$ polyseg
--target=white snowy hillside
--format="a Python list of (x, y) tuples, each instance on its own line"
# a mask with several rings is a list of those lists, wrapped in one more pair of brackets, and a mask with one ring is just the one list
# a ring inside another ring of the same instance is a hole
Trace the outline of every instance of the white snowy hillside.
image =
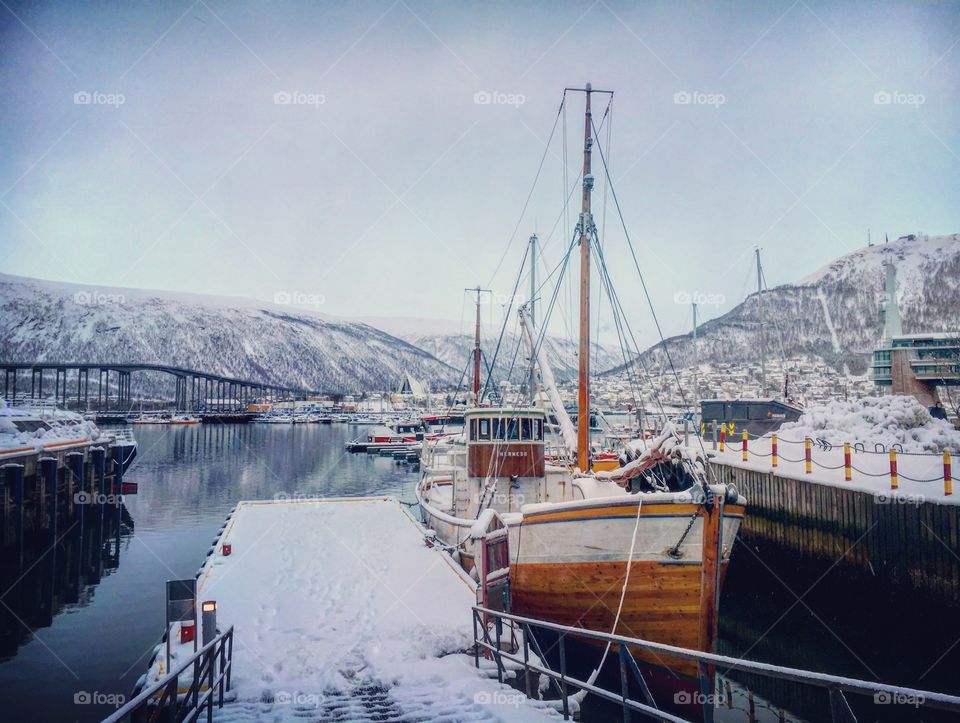
[(244, 299), (129, 289), (112, 289), (0, 275), (0, 359), (12, 362), (138, 362), (175, 365), (212, 373), (329, 392), (348, 392), (394, 388), (405, 371), (436, 389), (455, 386), (459, 373), (421, 349), (366, 324), (342, 320), (294, 307)]
[[(426, 319), (399, 317), (363, 317), (363, 321), (401, 338), (462, 372), (471, 356), (474, 345), (474, 328), (472, 319), (466, 319), (462, 322), (440, 319)], [(548, 335), (543, 342), (544, 352), (558, 382), (576, 379), (578, 367), (578, 343), (569, 339)], [(517, 332), (517, 324), (513, 321), (504, 335), (494, 373), (498, 381), (504, 381), (513, 361), (513, 372), (510, 380), (518, 384), (524, 377), (526, 346), (521, 344), (519, 353), (515, 354), (518, 344), (523, 342)], [(604, 346), (595, 344), (592, 360), (592, 372), (601, 373), (623, 362), (623, 355)], [(486, 358), (492, 361), (501, 330), (484, 323), (481, 328), (481, 344)]]
[(826, 440), (836, 446), (846, 442), (853, 444), (861, 442), (872, 452), (877, 442), (889, 448), (898, 443), (906, 453), (941, 453), (945, 450), (960, 451), (960, 432), (946, 421), (931, 417), (927, 409), (912, 396), (884, 396), (848, 401), (837, 400), (825, 404), (808, 407), (797, 422), (783, 424), (778, 433), (782, 439), (802, 442), (806, 437)]
[[(698, 333), (699, 358), (702, 363), (737, 363), (757, 361), (761, 335), (759, 321), (763, 312), (766, 359), (799, 357), (820, 358), (836, 370), (864, 374), (871, 354), (881, 338), (880, 304), (884, 294), (883, 262), (891, 260), (897, 269), (897, 296), (905, 333), (956, 331), (960, 324), (960, 234), (933, 237), (915, 236), (865, 247), (841, 257), (830, 264), (795, 282), (764, 291), (759, 300), (756, 292), (725, 315), (701, 324)], [(665, 340), (676, 366), (689, 367), (694, 359), (691, 333)], [(661, 344), (643, 353), (648, 368), (659, 369), (666, 357)]]

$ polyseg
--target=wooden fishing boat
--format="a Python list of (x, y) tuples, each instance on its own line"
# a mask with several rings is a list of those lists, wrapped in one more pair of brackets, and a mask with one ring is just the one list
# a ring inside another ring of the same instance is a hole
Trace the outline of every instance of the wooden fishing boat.
[[(487, 534), (502, 535), (501, 524), (508, 528), (510, 608), (515, 613), (564, 625), (710, 651), (715, 647), (720, 589), (747, 502), (733, 487), (711, 484), (705, 451), (688, 447), (683, 437), (668, 420), (655, 438), (639, 437), (615, 460), (608, 454), (601, 456), (591, 447), (589, 374), (590, 354), (590, 249), (596, 233), (591, 214), (593, 126), (590, 112), (592, 89), (587, 84), (584, 140), (583, 205), (578, 227), (580, 252), (580, 332), (577, 419), (586, 421), (575, 428), (564, 407), (534, 330), (532, 304), (520, 310), (521, 327), (550, 412), (538, 407), (479, 407), (479, 332), (474, 353), (474, 408), (466, 412), (463, 438), (425, 446), (421, 459), (423, 477), (416, 491), (426, 521), (441, 539), (479, 579), (477, 558)], [(697, 700), (704, 691), (695, 663), (633, 650), (657, 702), (669, 705)], [(545, 457), (545, 432), (555, 419), (560, 445), (548, 463)], [(584, 657), (600, 672), (610, 652), (599, 649)], [(701, 709), (696, 705), (684, 712), (696, 716)]]

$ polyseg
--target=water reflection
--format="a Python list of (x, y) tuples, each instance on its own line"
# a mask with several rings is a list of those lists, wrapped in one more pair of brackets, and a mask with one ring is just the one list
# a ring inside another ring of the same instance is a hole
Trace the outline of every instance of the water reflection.
[(0, 706), (4, 720), (100, 720), (112, 709), (81, 702), (80, 693), (129, 694), (145, 666), (163, 628), (163, 584), (168, 579), (193, 577), (228, 511), (241, 499), (271, 499), (279, 495), (355, 496), (386, 493), (411, 499), (417, 476), (414, 468), (387, 459), (345, 453), (344, 444), (359, 433), (357, 428), (338, 425), (202, 425), (198, 427), (136, 427), (139, 452), (125, 479), (139, 483), (138, 495), (126, 497), (118, 517), (99, 519), (85, 515), (83, 524), (72, 528), (73, 519), (61, 522), (57, 538), (48, 530), (27, 529), (19, 540), (7, 530), (4, 537), (0, 615), (2, 642), (0, 669)]
[(49, 527), (43, 528), (27, 516), (20, 535), (12, 518), (4, 525), (0, 556), (0, 660), (14, 656), (20, 646), (31, 639), (33, 631), (51, 626), (54, 618), (67, 606), (85, 606), (91, 601), (93, 588), (118, 568), (123, 538), (132, 532), (133, 522), (124, 506), (105, 505), (101, 506), (77, 506), (72, 514), (62, 505)]

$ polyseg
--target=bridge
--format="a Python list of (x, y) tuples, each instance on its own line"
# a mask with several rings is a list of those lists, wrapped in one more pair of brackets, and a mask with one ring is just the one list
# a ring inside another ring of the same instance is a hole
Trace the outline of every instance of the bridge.
[[(177, 412), (202, 411), (227, 412), (245, 410), (249, 404), (259, 400), (277, 401), (321, 395), (320, 391), (231, 377), (170, 365), (130, 363), (60, 363), (38, 362), (0, 362), (4, 383), (4, 397), (11, 400), (20, 395), (25, 398), (28, 390), (30, 399), (43, 400), (45, 380), (49, 394), (52, 382), (53, 399), (57, 405), (66, 408), (73, 399), (78, 409), (89, 410), (91, 401), (95, 401), (97, 411), (130, 411), (132, 406), (131, 376), (135, 372), (159, 372), (173, 376), (175, 380), (175, 403)], [(90, 380), (92, 371), (96, 380), (92, 394)]]

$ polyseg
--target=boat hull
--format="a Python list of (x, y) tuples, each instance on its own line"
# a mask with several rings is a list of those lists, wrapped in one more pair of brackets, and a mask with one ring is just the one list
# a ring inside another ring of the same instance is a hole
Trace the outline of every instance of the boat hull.
[[(511, 530), (511, 609), (518, 614), (573, 627), (579, 627), (693, 649), (712, 646), (712, 639), (704, 647), (702, 613), (704, 584), (703, 563), (704, 507), (692, 504), (643, 504), (638, 511), (636, 498), (626, 502), (587, 505), (577, 508), (560, 505), (555, 509), (525, 515), (522, 524)], [(698, 673), (696, 663), (643, 650), (633, 650), (636, 661), (668, 673), (662, 688), (669, 689), (677, 676), (696, 681)], [(743, 505), (725, 505), (720, 543), (721, 550), (718, 584), (721, 584), (743, 513)]]
[[(618, 622), (616, 617), (626, 572), (626, 562), (560, 563), (514, 565), (511, 569), (511, 609), (517, 614), (560, 624), (643, 639), (686, 648), (698, 648), (700, 582), (701, 570), (700, 565), (664, 565), (649, 561), (632, 562), (623, 608)], [(676, 659), (669, 659), (646, 652), (634, 651), (636, 658), (690, 677), (696, 677), (696, 664)]]

